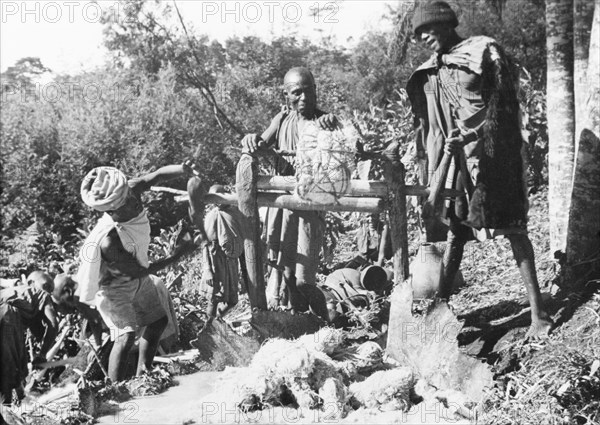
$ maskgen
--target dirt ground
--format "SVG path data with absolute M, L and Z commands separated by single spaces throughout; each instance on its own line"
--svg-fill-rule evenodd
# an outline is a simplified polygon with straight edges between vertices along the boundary
M 113 413 L 97 418 L 97 423 L 102 424 L 128 423 L 151 424 L 169 424 L 196 423 L 202 423 L 203 407 L 202 399 L 210 395 L 215 389 L 221 372 L 198 372 L 190 375 L 179 376 L 175 379 L 176 385 L 168 389 L 164 393 L 153 396 L 135 398 L 119 404 L 119 409 L 115 409 Z
M 414 424 L 470 424 L 467 420 L 456 420 L 442 403 L 433 403 L 414 408 L 407 412 L 358 411 L 341 421 L 332 418 L 327 411 L 315 411 L 303 412 L 297 409 L 276 407 L 249 413 L 243 413 L 232 405 L 212 396 L 218 389 L 221 378 L 225 372 L 197 372 L 197 373 L 176 378 L 177 385 L 156 396 L 136 398 L 119 404 L 119 409 L 112 413 L 97 418 L 97 424 L 133 423 L 146 424 L 203 424 L 255 423 L 264 424 L 291 423 L 297 424 L 312 423 L 391 423 Z

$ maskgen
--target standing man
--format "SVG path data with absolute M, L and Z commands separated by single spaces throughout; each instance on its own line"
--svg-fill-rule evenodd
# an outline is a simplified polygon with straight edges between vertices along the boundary
M 527 233 L 527 214 L 528 206 L 518 104 L 513 66 L 501 47 L 491 38 L 480 36 L 463 39 L 455 31 L 458 21 L 456 14 L 446 2 L 438 1 L 418 5 L 413 20 L 413 28 L 418 39 L 434 54 L 412 74 L 406 87 L 412 104 L 417 130 L 416 145 L 418 157 L 426 159 L 427 173 L 421 173 L 428 180 L 440 178 L 438 166 L 444 154 L 453 156 L 447 179 L 447 186 L 465 191 L 467 196 L 446 204 L 441 217 L 448 226 L 447 241 L 443 264 L 443 277 L 438 295 L 442 298 L 450 297 L 453 280 L 461 262 L 466 241 L 477 235 L 479 239 L 504 235 L 509 239 L 521 275 L 526 287 L 531 307 L 532 323 L 527 336 L 545 336 L 554 324 L 543 308 L 535 267 L 533 248 Z M 428 241 L 440 240 L 429 227 Z
M 147 213 L 141 202 L 141 193 L 159 182 L 182 176 L 187 171 L 184 166 L 170 165 L 136 179 L 129 180 L 122 172 L 112 167 L 98 167 L 89 172 L 81 184 L 81 196 L 86 205 L 104 214 L 86 239 L 80 253 L 81 264 L 77 276 L 79 301 L 95 305 L 109 328 L 114 342 L 109 359 L 108 377 L 114 382 L 124 379 L 127 354 L 134 342 L 136 328 L 146 326 L 140 339 L 137 376 L 150 369 L 160 338 L 168 323 L 167 311 L 164 307 L 153 279 L 159 278 L 150 275 L 175 262 L 187 251 L 194 249 L 192 244 L 177 247 L 175 253 L 171 256 L 150 264 L 148 258 L 148 251 L 150 240 L 150 226 Z
M 327 320 L 328 315 L 324 296 L 316 286 L 316 273 L 325 225 L 323 215 L 317 212 L 270 209 L 267 221 L 267 240 L 270 262 L 274 264 L 272 272 L 276 274 L 276 278 L 271 278 L 267 296 L 269 307 L 277 307 L 282 279 L 286 285 L 293 310 L 305 311 L 310 307 L 315 314 Z M 272 148 L 284 150 L 295 150 L 305 125 L 309 122 L 316 121 L 322 129 L 333 130 L 338 123 L 337 118 L 318 109 L 315 80 L 311 72 L 304 67 L 296 67 L 289 70 L 284 77 L 284 94 L 287 104 L 280 113 L 275 116 L 269 127 L 262 135 L 248 134 L 242 140 L 242 147 L 251 153 L 261 148 Z M 294 157 L 281 155 L 275 162 L 275 173 L 279 175 L 295 176 Z

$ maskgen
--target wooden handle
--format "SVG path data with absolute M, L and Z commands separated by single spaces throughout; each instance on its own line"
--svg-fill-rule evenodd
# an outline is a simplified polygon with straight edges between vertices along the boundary
M 423 218 L 430 218 L 437 215 L 441 198 L 441 193 L 445 183 L 452 157 L 452 156 L 445 152 L 442 159 L 432 178 L 429 195 L 423 206 L 423 212 L 422 214 Z
M 77 361 L 76 357 L 68 357 L 68 358 L 52 361 L 48 361 L 37 364 L 36 367 L 43 369 L 51 368 L 73 364 Z
M 430 183 L 430 192 L 428 197 L 423 206 L 422 217 L 425 219 L 430 219 L 433 217 L 438 216 L 441 205 L 441 193 L 445 184 L 451 161 L 453 155 L 448 155 L 444 149 L 444 153 L 442 159 L 435 172 Z M 459 136 L 461 130 L 455 127 L 450 133 L 445 142 L 449 139 Z

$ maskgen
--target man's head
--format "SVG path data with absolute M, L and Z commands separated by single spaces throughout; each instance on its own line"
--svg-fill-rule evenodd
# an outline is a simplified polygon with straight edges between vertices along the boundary
M 415 12 L 413 18 L 413 29 L 417 38 L 423 41 L 429 49 L 439 53 L 443 52 L 453 45 L 457 37 L 455 29 L 458 24 L 458 20 L 456 14 L 446 2 L 440 1 L 436 1 L 431 3 L 420 3 Z
M 27 281 L 28 285 L 33 287 L 41 291 L 47 292 L 51 294 L 54 289 L 54 282 L 49 274 L 41 271 L 34 271 L 27 276 Z
M 123 205 L 117 209 L 113 210 L 106 211 L 112 218 L 116 222 L 125 222 L 130 220 L 138 216 L 143 210 L 143 205 L 141 201 L 133 192 L 134 191 L 128 190 L 127 196 Z
M 55 302 L 60 305 L 69 305 L 73 303 L 76 286 L 75 282 L 67 273 L 63 273 L 56 276 L 54 280 L 54 291 L 52 292 L 52 296 Z
M 317 105 L 316 87 L 314 78 L 312 74 L 307 68 L 301 67 L 296 67 L 289 70 L 284 77 L 284 93 L 290 107 L 302 115 L 307 118 L 312 118 L 315 112 Z
M 90 171 L 84 179 L 81 185 L 81 195 L 84 203 L 98 211 L 109 213 L 115 222 L 122 222 L 130 220 L 140 214 L 143 209 L 141 202 L 129 188 L 127 177 L 120 171 L 113 167 L 97 167 Z

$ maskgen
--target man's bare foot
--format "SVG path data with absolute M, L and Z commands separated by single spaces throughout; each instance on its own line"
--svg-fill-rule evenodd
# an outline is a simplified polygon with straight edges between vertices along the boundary
M 526 339 L 538 339 L 543 338 L 547 338 L 554 325 L 553 321 L 549 318 L 542 318 L 540 319 L 533 320 L 531 325 L 526 335 Z
M 227 313 L 237 304 L 228 305 L 230 304 L 224 303 L 220 303 L 218 307 L 217 308 L 217 318 L 222 319 L 227 315 Z
M 300 291 L 295 287 L 290 287 L 290 304 L 292 308 L 295 312 L 303 312 L 308 311 L 309 307 L 309 303 Z
M 279 309 L 279 305 L 280 301 L 279 297 L 276 298 L 271 296 L 267 296 L 267 305 L 268 309 L 274 311 Z
M 137 369 L 136 376 L 140 376 L 150 374 L 150 370 L 148 369 L 146 365 L 142 365 Z

